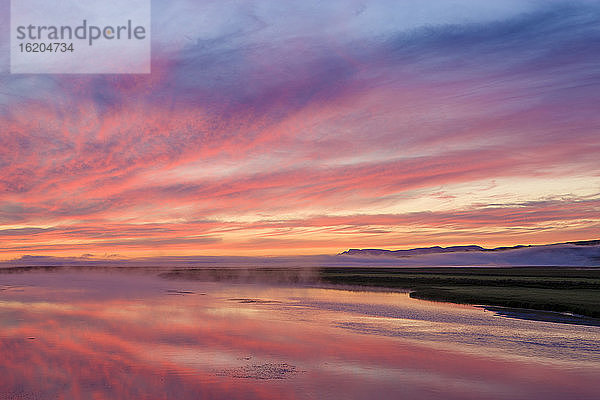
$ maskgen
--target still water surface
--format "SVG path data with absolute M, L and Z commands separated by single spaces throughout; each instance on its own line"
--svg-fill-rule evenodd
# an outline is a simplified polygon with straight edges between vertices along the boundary
M 598 399 L 600 391 L 600 327 L 504 318 L 482 308 L 410 299 L 406 293 L 340 290 L 319 287 L 221 282 L 208 282 L 161 279 L 155 272 L 91 271 L 61 271 L 0 274 L 0 399 L 428 399 Z

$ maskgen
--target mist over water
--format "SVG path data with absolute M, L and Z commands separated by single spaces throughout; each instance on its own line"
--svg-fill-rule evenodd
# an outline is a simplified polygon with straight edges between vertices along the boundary
M 64 268 L 5 271 L 0 276 L 0 399 L 201 399 L 362 399 L 385 398 L 444 399 L 594 399 L 600 391 L 600 327 L 507 318 L 478 307 L 429 302 L 409 298 L 406 292 L 340 290 L 318 285 L 315 269 L 299 268 L 284 271 L 272 269 L 158 268 Z

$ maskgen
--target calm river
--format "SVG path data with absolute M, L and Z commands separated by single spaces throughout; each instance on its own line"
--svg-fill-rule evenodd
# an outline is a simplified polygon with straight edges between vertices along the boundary
M 600 399 L 600 326 L 574 325 L 506 318 L 481 308 L 416 300 L 403 293 L 343 290 L 304 286 L 160 279 L 157 272 L 67 271 L 0 274 L 0 399 L 414 399 Z

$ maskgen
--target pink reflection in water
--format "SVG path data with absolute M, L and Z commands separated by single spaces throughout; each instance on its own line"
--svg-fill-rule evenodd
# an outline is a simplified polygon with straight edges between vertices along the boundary
M 401 293 L 355 292 L 325 289 L 160 280 L 156 276 L 118 272 L 72 272 L 34 273 L 12 275 L 0 274 L 0 398 L 21 399 L 359 399 L 388 398 L 435 399 L 593 399 L 600 390 L 599 328 L 497 318 L 477 308 L 416 301 Z

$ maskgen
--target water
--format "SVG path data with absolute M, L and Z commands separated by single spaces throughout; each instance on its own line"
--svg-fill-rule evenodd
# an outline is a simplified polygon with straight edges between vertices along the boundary
M 154 272 L 102 271 L 65 271 L 0 274 L 0 399 L 499 399 L 597 399 L 600 392 L 600 327 L 505 318 L 482 308 L 410 299 L 406 293 L 340 290 L 326 288 L 255 283 L 211 282 L 162 279 Z

